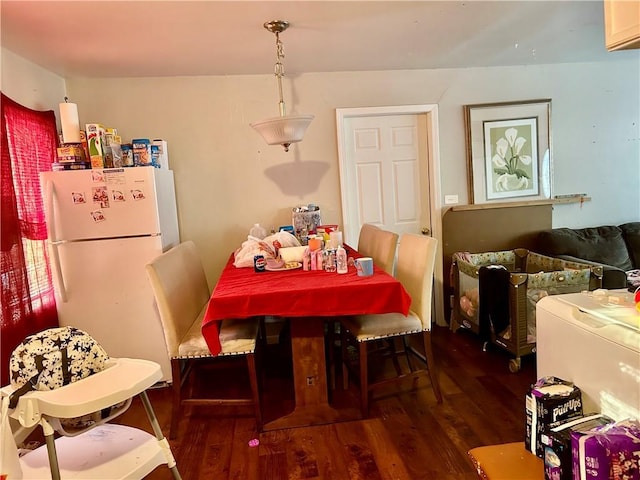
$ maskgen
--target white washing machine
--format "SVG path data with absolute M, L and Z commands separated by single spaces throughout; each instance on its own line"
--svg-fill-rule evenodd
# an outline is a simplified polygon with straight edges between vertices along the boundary
M 549 296 L 540 300 L 536 305 L 537 342 L 537 377 L 554 376 L 573 382 L 583 393 L 583 409 L 585 413 L 600 412 L 616 420 L 628 418 L 640 419 L 640 313 L 635 307 L 632 294 L 624 290 L 602 291 Z

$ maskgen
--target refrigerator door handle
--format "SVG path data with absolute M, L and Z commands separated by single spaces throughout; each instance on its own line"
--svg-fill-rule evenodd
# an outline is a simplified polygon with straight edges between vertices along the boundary
M 58 243 L 50 242 L 52 257 L 53 261 L 53 265 L 59 288 L 59 296 L 63 303 L 67 303 L 67 299 L 68 299 L 60 259 L 59 260 Z
M 47 228 L 49 240 L 52 242 L 56 242 L 57 238 L 55 230 L 55 220 L 54 197 L 54 183 L 50 180 L 45 180 L 45 184 L 44 188 L 45 192 L 45 205 L 49 215 L 49 217 L 47 220 Z
M 49 218 L 47 222 L 48 235 L 51 248 L 51 252 L 53 261 L 53 265 L 59 288 L 59 294 L 63 303 L 67 303 L 67 294 L 59 256 L 57 241 L 55 233 L 55 221 L 54 198 L 54 185 L 52 181 L 47 180 L 45 186 L 45 201 L 49 214 Z

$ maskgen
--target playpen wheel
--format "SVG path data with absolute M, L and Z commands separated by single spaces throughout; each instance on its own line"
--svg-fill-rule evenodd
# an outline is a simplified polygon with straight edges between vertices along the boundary
M 519 358 L 515 358 L 517 359 L 513 359 L 509 360 L 509 365 L 508 365 L 510 373 L 515 373 L 519 371 L 521 368 L 521 359 Z

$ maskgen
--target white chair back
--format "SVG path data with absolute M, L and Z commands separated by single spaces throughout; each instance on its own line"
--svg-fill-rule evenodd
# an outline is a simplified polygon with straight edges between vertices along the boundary
M 364 223 L 361 227 L 359 235 L 357 251 L 363 256 L 372 257 L 374 252 L 374 239 L 376 231 L 381 230 L 376 225 Z
M 418 315 L 426 331 L 431 329 L 431 317 L 434 271 L 437 247 L 437 240 L 428 236 L 406 233 L 401 236 L 398 251 L 398 257 L 396 265 L 396 277 L 402 284 L 412 298 L 411 311 Z
M 391 275 L 393 275 L 395 259 L 399 235 L 393 232 L 381 229 L 378 229 L 373 232 L 373 244 L 371 256 L 375 264 L 380 268 Z
M 185 241 L 159 256 L 145 267 L 154 293 L 164 331 L 168 352 L 171 357 L 177 357 L 179 345 L 190 328 L 209 300 L 210 296 L 210 291 L 202 263 L 195 245 L 192 241 Z

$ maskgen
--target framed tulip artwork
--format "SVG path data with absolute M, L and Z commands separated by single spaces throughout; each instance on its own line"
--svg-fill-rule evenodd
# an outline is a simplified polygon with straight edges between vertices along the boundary
M 551 99 L 546 99 L 485 104 L 465 105 L 464 111 L 470 204 L 474 204 L 552 199 L 552 171 L 550 117 Z

